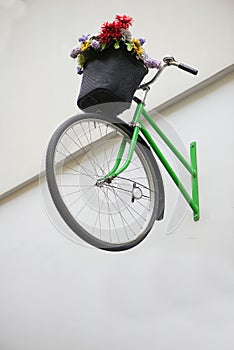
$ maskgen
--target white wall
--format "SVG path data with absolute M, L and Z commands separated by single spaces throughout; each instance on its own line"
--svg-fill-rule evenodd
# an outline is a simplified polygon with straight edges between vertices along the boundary
M 98 4 L 73 0 L 66 1 L 46 0 L 0 0 L 0 68 L 1 84 L 0 88 L 1 104 L 0 152 L 2 162 L 5 166 L 1 170 L 0 195 L 38 173 L 41 157 L 50 135 L 59 122 L 71 115 L 77 113 L 76 100 L 80 80 L 75 73 L 75 64 L 69 57 L 70 49 L 76 45 L 76 38 L 84 33 L 96 33 L 102 23 L 107 20 L 111 21 L 116 13 L 125 13 L 134 17 L 135 21 L 132 31 L 135 36 L 142 36 L 147 39 L 146 48 L 150 55 L 159 59 L 168 53 L 173 53 L 175 57 L 197 67 L 201 73 L 196 78 L 172 69 L 165 74 L 148 101 L 148 110 L 200 82 L 233 63 L 233 0 L 201 0 L 191 1 L 183 0 L 169 1 L 147 0 L 143 1 L 123 0 L 113 1 L 99 0 Z
M 122 253 L 108 253 L 77 243 L 63 235 L 51 221 L 52 209 L 47 201 L 44 183 L 39 186 L 32 186 L 26 191 L 2 204 L 0 208 L 1 235 L 0 240 L 0 276 L 1 280 L 0 297 L 0 350 L 39 350 L 50 349 L 65 350 L 69 349 L 96 350 L 140 350 L 145 349 L 174 350 L 200 349 L 213 350 L 231 350 L 234 340 L 234 292 L 233 257 L 234 231 L 233 227 L 234 193 L 233 177 L 234 161 L 232 154 L 234 144 L 233 133 L 233 73 L 225 78 L 164 112 L 165 120 L 159 118 L 159 123 L 169 131 L 173 129 L 175 134 L 188 145 L 194 139 L 198 141 L 198 150 L 201 208 L 201 221 L 193 223 L 191 212 L 187 212 L 180 226 L 170 234 L 166 232 L 177 193 L 165 174 L 167 202 L 166 220 L 157 224 L 143 243 L 132 250 Z M 180 205 L 176 208 L 180 212 Z

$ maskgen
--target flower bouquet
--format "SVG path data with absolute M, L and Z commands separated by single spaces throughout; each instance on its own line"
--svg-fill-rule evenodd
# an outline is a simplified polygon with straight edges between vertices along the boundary
M 144 77 L 148 72 L 148 68 L 160 68 L 161 62 L 151 58 L 146 54 L 143 48 L 145 41 L 143 38 L 133 38 L 129 28 L 134 20 L 130 17 L 125 15 L 116 15 L 113 23 L 105 22 L 101 27 L 100 34 L 91 36 L 90 34 L 81 36 L 78 40 L 79 45 L 72 50 L 70 56 L 78 62 L 77 73 L 83 75 L 80 92 L 77 103 L 79 108 L 84 109 L 98 105 L 100 111 L 100 104 L 116 102 L 123 102 L 124 106 L 120 111 L 116 111 L 116 115 L 123 110 L 129 108 L 135 91 Z

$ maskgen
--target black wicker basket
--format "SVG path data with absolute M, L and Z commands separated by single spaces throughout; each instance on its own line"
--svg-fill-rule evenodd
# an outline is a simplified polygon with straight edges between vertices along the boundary
M 144 77 L 148 73 L 148 69 L 144 64 L 142 60 L 138 59 L 128 51 L 125 44 L 122 44 L 119 49 L 115 49 L 112 45 L 103 51 L 98 53 L 93 58 L 88 60 L 85 66 L 80 91 L 77 102 L 78 107 L 82 110 L 108 112 L 110 111 L 110 105 L 112 114 L 118 114 L 130 107 L 134 93 Z M 114 105 L 113 102 L 117 102 Z

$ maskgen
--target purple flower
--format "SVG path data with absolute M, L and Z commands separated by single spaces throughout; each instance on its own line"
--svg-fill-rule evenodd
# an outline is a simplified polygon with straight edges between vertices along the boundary
M 82 43 L 87 40 L 89 39 L 90 35 L 90 34 L 86 35 L 82 35 L 82 36 L 78 38 L 78 42 L 82 42 Z
M 79 67 L 77 67 L 77 74 L 82 75 L 83 73 L 83 69 L 82 69 Z
M 156 60 L 157 59 L 149 58 L 151 57 L 146 57 L 144 60 L 145 65 L 149 68 L 155 68 L 159 69 L 161 65 L 161 62 Z
M 77 57 L 80 52 L 80 47 L 75 47 L 77 48 L 73 48 L 70 54 L 70 57 L 74 59 L 77 58 Z
M 100 47 L 100 42 L 96 40 L 92 40 L 91 45 L 91 47 L 95 49 L 96 50 L 98 50 Z
M 144 44 L 146 40 L 143 38 L 138 38 L 138 40 L 139 40 L 141 45 L 143 45 Z

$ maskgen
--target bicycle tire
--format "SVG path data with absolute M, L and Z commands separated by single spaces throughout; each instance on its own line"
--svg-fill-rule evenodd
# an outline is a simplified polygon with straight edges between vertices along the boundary
M 144 140 L 139 135 L 134 154 L 135 158 L 133 163 L 136 168 L 135 172 L 144 171 L 149 184 L 147 186 L 137 181 L 120 176 L 115 179 L 116 183 L 98 187 L 96 183 L 98 175 L 87 169 L 87 163 L 103 171 L 104 167 L 111 167 L 111 163 L 116 156 L 117 147 L 113 146 L 114 142 L 121 142 L 121 137 L 130 141 L 134 128 L 115 116 L 108 117 L 92 113 L 73 116 L 62 123 L 54 132 L 49 142 L 46 155 L 46 177 L 49 190 L 53 201 L 62 218 L 75 234 L 88 243 L 97 248 L 109 251 L 120 251 L 132 248 L 138 244 L 147 236 L 155 221 L 163 219 L 164 207 L 164 188 L 162 178 L 156 161 L 150 149 Z M 141 216 L 144 216 L 143 210 L 149 216 L 146 223 L 138 223 L 141 228 L 140 233 L 135 233 L 138 228 L 131 228 L 131 240 L 110 237 L 116 235 L 117 229 L 123 234 L 116 221 L 117 215 L 123 226 L 122 231 L 126 230 L 125 223 L 132 221 L 131 225 L 135 225 L 134 218 L 138 210 L 142 210 Z M 71 207 L 76 205 L 75 201 L 84 205 L 77 215 L 81 216 L 80 212 L 86 210 L 85 204 L 89 211 L 80 222 L 71 211 Z M 94 224 L 106 225 L 110 220 L 114 220 L 107 229 L 99 227 L 100 234 L 98 237 L 92 232 Z M 101 203 L 102 207 L 99 211 L 95 223 L 91 216 L 91 209 L 96 210 L 91 198 L 97 204 Z M 67 204 L 67 198 L 78 195 L 79 191 L 84 196 L 74 200 L 73 204 Z M 130 202 L 130 195 L 132 196 L 131 203 L 136 203 L 132 213 L 127 206 Z M 92 225 L 85 222 L 86 215 L 93 221 Z M 97 136 L 98 143 L 95 139 L 95 133 L 101 134 L 101 142 Z M 98 151 L 105 146 L 106 156 Z M 92 197 L 86 198 L 87 193 L 91 188 Z M 108 240 L 101 237 L 104 233 L 109 235 Z M 143 200 L 147 201 L 147 211 L 144 208 Z M 73 142 L 69 143 L 71 135 L 75 135 Z M 136 187 L 140 198 L 135 197 Z M 102 166 L 97 162 L 102 156 Z M 73 184 L 67 183 L 68 179 L 76 182 Z M 83 128 L 83 132 L 78 135 L 78 131 Z M 87 185 L 87 181 L 92 181 L 91 185 Z M 63 154 L 65 147 L 67 155 Z M 72 190 L 74 192 L 68 192 L 67 188 Z M 127 167 L 126 172 L 132 170 Z M 87 186 L 87 191 L 82 190 Z M 127 199 L 123 200 L 123 194 Z M 108 147 L 112 147 L 111 152 Z M 109 204 L 105 204 L 106 199 Z M 139 203 L 141 198 L 141 207 Z M 109 156 L 109 160 L 105 159 Z M 87 141 L 90 141 L 90 146 Z

